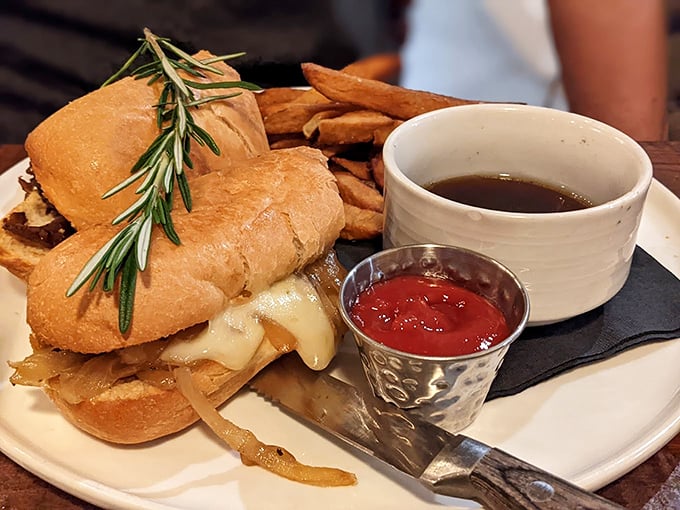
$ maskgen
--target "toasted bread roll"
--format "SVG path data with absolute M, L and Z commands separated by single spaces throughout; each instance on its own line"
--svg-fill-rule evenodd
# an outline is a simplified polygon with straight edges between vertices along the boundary
M 46 196 L 77 230 L 94 225 L 108 223 L 134 201 L 134 185 L 103 201 L 101 196 L 130 175 L 130 170 L 158 134 L 156 114 L 161 87 L 160 82 L 149 86 L 146 80 L 138 80 L 128 77 L 81 97 L 58 111 L 44 121 L 29 134 L 25 145 L 34 173 Z M 211 102 L 191 111 L 195 122 L 213 136 L 222 153 L 217 157 L 206 147 L 193 142 L 191 156 L 196 166 L 196 171 L 187 170 L 188 179 L 194 178 L 203 171 L 226 167 L 237 161 L 263 153 L 269 149 L 261 117 L 253 93 L 242 89 L 242 94 L 229 99 Z M 239 81 L 240 77 L 236 71 L 224 63 L 215 64 L 225 74 L 221 76 L 210 73 L 201 81 Z M 195 91 L 198 96 L 224 94 L 222 90 Z M 211 58 L 211 53 L 201 51 L 195 56 L 199 59 Z
M 145 442 L 182 430 L 199 418 L 177 388 L 150 382 L 136 373 L 114 378 L 114 383 L 92 394 L 75 396 L 71 390 L 98 388 L 100 380 L 106 380 L 107 367 L 113 367 L 127 347 L 151 342 L 165 350 L 176 332 L 205 331 L 209 320 L 233 306 L 249 302 L 249 297 L 269 292 L 272 285 L 316 261 L 333 271 L 337 260 L 328 254 L 344 225 L 343 207 L 333 175 L 327 170 L 326 158 L 316 149 L 303 147 L 270 152 L 224 170 L 200 176 L 191 183 L 196 205 L 191 214 L 177 209 L 172 216 L 182 243 L 179 247 L 168 241 L 160 229 L 156 227 L 148 266 L 137 286 L 132 327 L 124 336 L 117 330 L 117 295 L 97 289 L 91 292 L 85 289 L 68 299 L 64 292 L 90 256 L 116 231 L 113 227 L 101 225 L 79 231 L 42 257 L 28 279 L 27 320 L 32 330 L 31 343 L 36 352 L 81 352 L 94 354 L 82 357 L 77 374 L 78 380 L 67 389 L 63 378 L 44 366 L 46 378 L 28 381 L 19 377 L 14 383 L 41 386 L 68 420 L 86 432 L 107 441 L 126 444 Z M 242 368 L 232 370 L 212 358 L 189 362 L 194 382 L 216 407 L 229 398 L 262 368 L 286 352 L 296 350 L 302 355 L 296 336 L 281 325 L 272 324 L 265 328 L 264 338 Z M 342 332 L 324 304 L 337 343 Z M 159 357 L 153 367 L 169 370 L 172 363 Z M 317 295 L 321 302 L 332 298 L 330 294 Z M 93 360 L 98 368 L 84 368 Z M 12 365 L 20 371 L 21 362 Z
M 156 340 L 210 319 L 234 298 L 259 292 L 318 258 L 333 245 L 344 225 L 343 207 L 333 176 L 327 169 L 326 158 L 317 149 L 299 148 L 274 151 L 227 169 L 197 178 L 192 185 L 196 206 L 190 214 L 176 208 L 172 216 L 182 244 L 178 247 L 166 239 L 160 228 L 154 228 L 149 264 L 137 285 L 133 321 L 129 331 L 123 336 L 118 330 L 117 292 L 106 294 L 98 289 L 92 292 L 83 289 L 70 299 L 65 297 L 66 291 L 84 264 L 115 232 L 114 227 L 100 226 L 80 231 L 59 245 L 41 259 L 29 277 L 27 300 L 27 320 L 38 343 L 78 352 L 97 353 Z

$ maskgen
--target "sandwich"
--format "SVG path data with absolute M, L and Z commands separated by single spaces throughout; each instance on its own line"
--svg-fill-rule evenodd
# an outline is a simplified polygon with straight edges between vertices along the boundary
M 215 410 L 269 363 L 294 350 L 311 369 L 322 370 L 331 362 L 345 327 L 337 310 L 339 289 L 345 274 L 332 249 L 345 223 L 344 210 L 335 179 L 321 150 L 305 147 L 269 151 L 260 113 L 251 92 L 210 97 L 199 82 L 209 78 L 187 68 L 193 59 L 182 52 L 178 74 L 190 73 L 190 87 L 199 91 L 163 113 L 168 96 L 147 83 L 126 78 L 71 103 L 38 126 L 26 141 L 33 179 L 21 183 L 27 198 L 5 218 L 0 244 L 0 264 L 27 281 L 27 322 L 33 353 L 23 360 L 11 361 L 13 384 L 40 387 L 70 423 L 101 440 L 119 444 L 141 444 L 182 430 L 201 419 L 241 455 L 245 464 L 257 464 L 288 478 L 322 486 L 355 484 L 355 475 L 336 469 L 304 466 L 282 448 L 261 444 L 253 434 L 223 419 Z M 120 213 L 138 198 L 134 187 L 119 186 L 130 180 L 131 167 L 133 175 L 147 175 L 138 192 L 150 182 L 155 199 L 144 203 L 143 222 L 132 241 L 116 245 L 139 217 Z M 199 144 L 176 143 L 173 152 L 157 140 L 169 132 L 179 140 L 178 121 L 184 115 L 191 118 L 186 127 Z M 158 149 L 164 159 L 159 171 L 139 169 L 140 153 Z M 219 66 L 223 76 L 237 81 L 235 71 L 207 54 L 199 54 L 193 64 Z M 110 250 L 119 260 L 87 274 L 102 250 Z M 145 30 L 146 41 L 153 46 L 167 43 Z M 130 293 L 129 264 L 133 264 L 134 284 Z M 101 195 L 114 188 L 120 190 L 103 201 Z M 173 194 L 167 182 L 176 182 L 180 192 Z M 180 81 L 166 76 L 165 88 Z M 107 284 L 97 285 L 102 273 Z
M 194 179 L 192 186 L 196 204 L 192 212 L 176 211 L 174 223 L 183 243 L 178 246 L 166 239 L 158 228 L 154 230 L 151 262 L 142 276 L 135 298 L 135 312 L 130 329 L 124 335 L 117 329 L 117 293 L 83 289 L 73 297 L 65 297 L 66 290 L 94 249 L 111 236 L 112 226 L 100 225 L 80 230 L 41 257 L 27 280 L 27 317 L 34 354 L 13 364 L 12 383 L 42 387 L 70 423 L 105 441 L 127 444 L 149 441 L 181 430 L 198 420 L 198 415 L 176 386 L 172 369 L 179 366 L 189 367 L 195 385 L 216 407 L 236 392 L 262 368 L 285 353 L 296 350 L 311 369 L 323 370 L 334 356 L 336 345 L 344 330 L 336 309 L 338 290 L 344 274 L 331 249 L 344 225 L 343 206 L 332 174 L 327 170 L 326 159 L 317 149 L 302 147 L 275 151 Z
M 2 220 L 0 235 L 0 264 L 22 279 L 26 279 L 37 262 L 48 251 L 74 232 L 95 225 L 109 223 L 135 199 L 134 187 L 127 188 L 102 201 L 103 194 L 127 178 L 140 155 L 150 146 L 158 132 L 156 118 L 161 86 L 160 82 L 149 84 L 144 80 L 126 77 L 75 100 L 47 118 L 28 135 L 25 146 L 30 162 L 29 176 L 21 182 L 26 198 Z M 193 142 L 191 152 L 194 168 L 185 172 L 189 181 L 205 173 L 269 151 L 264 127 L 253 92 L 239 88 L 231 90 L 240 93 L 228 100 L 205 103 L 193 113 L 195 122 L 212 135 L 220 150 L 218 156 L 206 146 Z M 223 74 L 208 73 L 191 79 L 199 82 L 240 81 L 239 73 L 223 61 L 211 64 Z M 213 55 L 206 51 L 200 51 L 194 57 L 203 61 L 212 59 Z M 202 97 L 220 94 L 219 90 L 205 89 L 199 91 Z

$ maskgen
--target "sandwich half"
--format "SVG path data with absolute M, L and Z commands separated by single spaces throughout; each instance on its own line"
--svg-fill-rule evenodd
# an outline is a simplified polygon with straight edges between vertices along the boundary
M 81 229 L 42 256 L 30 274 L 27 287 L 27 317 L 34 354 L 22 361 L 13 362 L 12 383 L 42 387 L 68 420 L 91 435 L 116 443 L 140 443 L 178 432 L 199 418 L 176 386 L 171 370 L 178 366 L 189 366 L 196 386 L 217 406 L 231 396 L 264 366 L 284 354 L 295 350 L 312 369 L 325 369 L 344 330 L 335 306 L 344 271 L 335 258 L 332 247 L 344 225 L 343 206 L 332 174 L 328 171 L 325 157 L 316 149 L 302 147 L 270 152 L 195 178 L 191 183 L 195 209 L 188 213 L 177 207 L 172 215 L 181 245 L 170 243 L 160 229 L 154 229 L 149 264 L 137 284 L 132 325 L 125 335 L 118 331 L 117 289 L 111 293 L 84 288 L 68 299 L 65 292 L 90 256 L 117 230 L 105 224 Z
M 36 262 L 50 249 L 77 230 L 108 223 L 135 201 L 135 186 L 131 186 L 104 200 L 102 195 L 127 178 L 141 154 L 149 147 L 158 133 L 156 117 L 161 84 L 127 77 L 75 100 L 46 119 L 28 135 L 25 146 L 30 162 L 30 177 L 21 184 L 27 198 L 2 220 L 0 235 L 0 264 L 22 279 L 26 279 Z M 253 92 L 242 89 L 229 89 L 240 94 L 227 100 L 209 102 L 193 111 L 194 122 L 212 135 L 220 150 L 220 155 L 214 155 L 208 147 L 193 142 L 191 152 L 194 168 L 185 172 L 189 181 L 203 174 L 269 151 L 263 123 Z M 224 62 L 213 63 L 223 75 L 209 74 L 202 78 L 192 77 L 195 81 L 240 81 L 239 74 Z M 222 94 L 219 89 L 195 90 L 197 97 Z M 214 56 L 202 50 L 194 56 L 201 61 Z

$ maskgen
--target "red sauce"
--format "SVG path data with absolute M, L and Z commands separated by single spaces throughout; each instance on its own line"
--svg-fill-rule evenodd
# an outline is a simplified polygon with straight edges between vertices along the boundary
M 443 357 L 469 354 L 489 348 L 507 338 L 509 330 L 503 315 L 496 307 L 484 298 L 443 278 L 414 275 L 401 275 L 372 285 L 360 294 L 350 311 L 353 321 L 366 335 L 383 344 L 400 351 L 414 354 Z

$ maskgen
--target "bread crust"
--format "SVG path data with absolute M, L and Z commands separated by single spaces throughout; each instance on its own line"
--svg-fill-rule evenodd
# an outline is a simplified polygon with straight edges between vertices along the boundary
M 69 404 L 54 390 L 47 387 L 43 389 L 66 418 L 77 427 L 94 436 L 106 441 L 122 444 L 134 444 L 153 440 L 182 430 L 197 421 L 199 417 L 178 389 L 165 390 L 139 380 L 117 384 L 95 398 L 76 404 Z M 215 407 L 221 405 L 241 388 L 264 367 L 282 355 L 266 337 L 245 369 L 232 371 L 213 361 L 204 361 L 192 368 L 192 378 L 198 389 L 205 394 Z
M 132 326 L 124 336 L 118 330 L 117 290 L 108 294 L 98 289 L 92 292 L 83 289 L 71 298 L 65 298 L 66 291 L 84 264 L 114 232 L 110 226 L 98 226 L 78 232 L 45 255 L 30 274 L 27 296 L 27 321 L 39 343 L 78 352 L 99 353 L 162 338 L 195 324 L 207 321 L 241 294 L 259 292 L 318 258 L 332 246 L 344 225 L 343 207 L 333 176 L 327 169 L 326 158 L 316 149 L 301 147 L 273 151 L 221 172 L 212 173 L 196 179 L 192 185 L 196 206 L 190 214 L 176 209 L 173 219 L 182 244 L 177 246 L 167 240 L 159 227 L 154 229 L 149 265 L 138 281 Z
M 36 127 L 28 136 L 25 145 L 34 173 L 47 198 L 78 230 L 99 224 L 108 223 L 135 201 L 134 185 L 105 200 L 100 199 L 103 194 L 129 176 L 132 167 L 158 134 L 155 109 L 162 85 L 158 83 L 149 86 L 146 80 L 138 80 L 128 77 L 77 99 L 56 112 Z M 269 148 L 260 113 L 253 92 L 241 89 L 228 89 L 243 92 L 234 98 L 212 102 L 192 111 L 195 122 L 213 136 L 221 151 L 221 156 L 216 156 L 206 147 L 192 142 L 191 156 L 195 169 L 187 171 L 187 177 L 191 179 L 214 169 L 224 168 L 235 162 L 266 152 Z M 224 75 L 208 74 L 206 78 L 190 78 L 196 81 L 227 81 L 241 80 L 234 69 L 223 63 L 215 63 Z M 198 97 L 224 94 L 221 89 L 195 91 Z M 213 57 L 207 50 L 194 55 L 200 60 Z
M 50 249 L 28 244 L 18 239 L 10 233 L 0 227 L 0 266 L 4 267 L 11 273 L 22 280 L 27 281 L 30 274 L 39 261 Z

